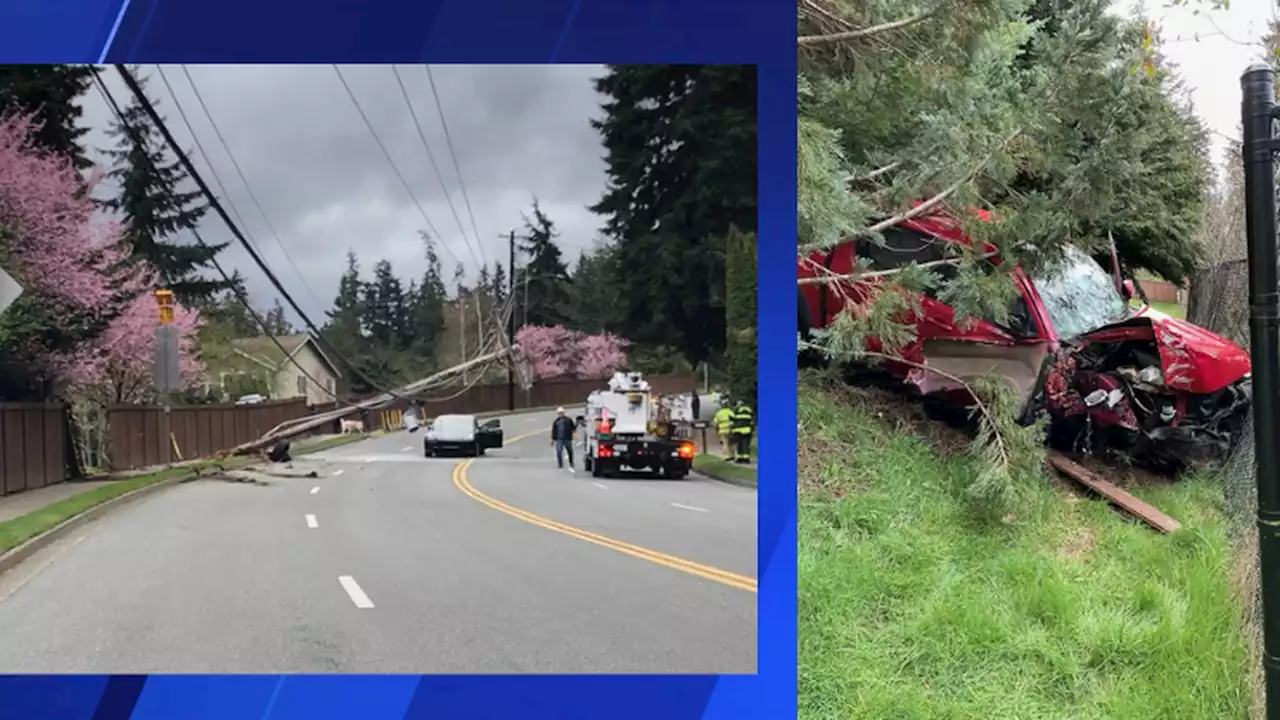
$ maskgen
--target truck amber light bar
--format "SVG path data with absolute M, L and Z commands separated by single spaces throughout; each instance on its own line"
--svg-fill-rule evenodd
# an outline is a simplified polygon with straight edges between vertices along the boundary
M 678 449 L 678 453 L 681 458 L 688 459 L 693 459 L 695 447 L 691 442 L 682 442 Z

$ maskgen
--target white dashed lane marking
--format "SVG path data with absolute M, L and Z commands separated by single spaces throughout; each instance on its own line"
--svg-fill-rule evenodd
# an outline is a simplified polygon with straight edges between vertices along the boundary
M 318 493 L 320 489 L 318 486 L 311 488 L 310 494 L 314 495 Z
M 318 528 L 318 524 L 316 516 L 313 514 L 307 514 L 305 517 L 306 522 L 308 527 L 312 529 Z
M 375 607 L 368 596 L 351 576 L 339 576 L 338 580 L 356 607 L 362 609 L 369 609 Z
M 706 509 L 674 502 L 671 505 L 671 506 L 682 509 L 697 512 L 709 512 Z

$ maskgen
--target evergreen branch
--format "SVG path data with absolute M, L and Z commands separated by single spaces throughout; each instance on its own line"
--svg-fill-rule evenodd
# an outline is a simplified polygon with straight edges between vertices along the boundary
M 922 363 L 918 363 L 895 355 L 867 350 L 861 350 L 858 355 L 896 363 L 933 374 L 959 384 L 974 400 L 974 411 L 990 420 L 991 436 L 997 450 L 998 464 L 1002 466 L 1013 465 L 1013 458 L 998 428 L 994 415 L 968 381 L 956 375 Z M 820 345 L 805 341 L 799 341 L 803 349 L 823 352 L 827 350 Z
M 798 285 L 824 284 L 842 281 L 852 281 L 861 282 L 874 279 L 891 277 L 900 273 L 909 267 L 919 270 L 952 265 L 958 265 L 965 261 L 965 257 L 952 257 L 886 270 L 844 274 L 839 274 L 832 271 L 828 268 L 808 258 L 803 260 L 825 274 L 821 277 L 814 277 L 802 278 L 798 280 Z M 993 258 L 999 254 L 998 250 L 982 254 L 975 259 L 978 261 Z
M 850 40 L 861 39 L 905 28 L 919 23 L 935 14 L 935 10 L 928 10 L 906 18 L 869 27 L 827 34 L 802 36 L 798 37 L 798 45 L 803 46 L 810 46 L 825 45 Z

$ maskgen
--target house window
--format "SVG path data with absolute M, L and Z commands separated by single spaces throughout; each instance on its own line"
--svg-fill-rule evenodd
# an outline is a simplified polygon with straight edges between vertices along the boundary
M 307 378 L 303 375 L 296 376 L 297 392 L 298 396 L 307 396 Z

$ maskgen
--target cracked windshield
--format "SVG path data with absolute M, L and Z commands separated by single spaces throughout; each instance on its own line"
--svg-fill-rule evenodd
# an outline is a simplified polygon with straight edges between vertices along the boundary
M 1115 288 L 1112 279 L 1090 256 L 1075 248 L 1067 248 L 1063 260 L 1055 267 L 1049 268 L 1035 278 L 1036 287 L 1055 327 L 1062 338 L 1071 338 L 1121 319 L 1127 312 L 1127 306 Z

